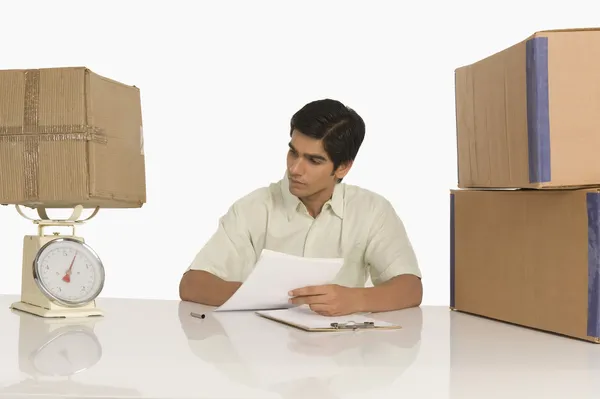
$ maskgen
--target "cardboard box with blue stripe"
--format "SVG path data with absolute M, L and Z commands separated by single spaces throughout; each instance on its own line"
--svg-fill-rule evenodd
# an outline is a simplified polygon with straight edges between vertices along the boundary
M 458 158 L 458 189 L 450 192 L 450 308 L 522 326 L 600 343 L 600 155 L 600 73 L 600 29 L 574 29 L 539 32 L 526 40 L 476 63 L 456 69 L 456 102 Z
M 455 72 L 455 78 L 459 188 L 547 188 L 593 186 L 600 185 L 600 158 L 597 153 L 600 145 L 600 30 L 565 30 L 538 32 L 525 40 L 475 63 L 458 68 Z
M 545 191 L 529 190 L 505 191 L 483 190 L 452 190 L 451 197 L 450 307 L 454 309 L 524 326 L 598 342 L 600 333 L 600 189 L 552 190 Z

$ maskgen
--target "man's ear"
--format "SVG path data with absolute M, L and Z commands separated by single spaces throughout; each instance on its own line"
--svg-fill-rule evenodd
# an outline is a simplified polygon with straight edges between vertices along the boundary
M 349 161 L 339 165 L 337 169 L 333 174 L 337 179 L 341 179 L 345 177 L 350 170 L 353 164 L 353 161 Z

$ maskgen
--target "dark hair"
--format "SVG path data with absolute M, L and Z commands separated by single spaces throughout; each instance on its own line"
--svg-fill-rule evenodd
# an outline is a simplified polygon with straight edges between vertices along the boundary
M 333 163 L 333 171 L 343 164 L 354 160 L 364 139 L 365 133 L 365 124 L 363 120 L 354 110 L 335 100 L 329 99 L 323 99 L 308 103 L 292 116 L 290 124 L 290 137 L 295 129 L 301 133 L 312 138 L 322 140 L 324 149 Z

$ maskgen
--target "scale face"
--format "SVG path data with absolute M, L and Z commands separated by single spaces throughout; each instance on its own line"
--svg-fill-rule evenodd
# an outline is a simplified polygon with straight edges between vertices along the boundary
M 38 252 L 33 262 L 33 277 L 39 289 L 52 301 L 62 306 L 73 307 L 85 305 L 94 300 L 102 292 L 105 276 L 104 267 L 98 255 L 85 243 L 72 238 L 65 237 L 52 240 L 45 244 Z

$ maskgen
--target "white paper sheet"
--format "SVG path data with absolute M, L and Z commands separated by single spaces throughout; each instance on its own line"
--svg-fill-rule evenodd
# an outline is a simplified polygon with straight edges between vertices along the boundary
M 322 285 L 331 283 L 337 275 L 343 265 L 343 258 L 311 258 L 295 256 L 269 250 L 263 250 L 252 272 L 232 297 L 215 311 L 250 310 L 280 309 L 294 307 L 289 302 L 288 292 L 294 289 L 315 285 Z

